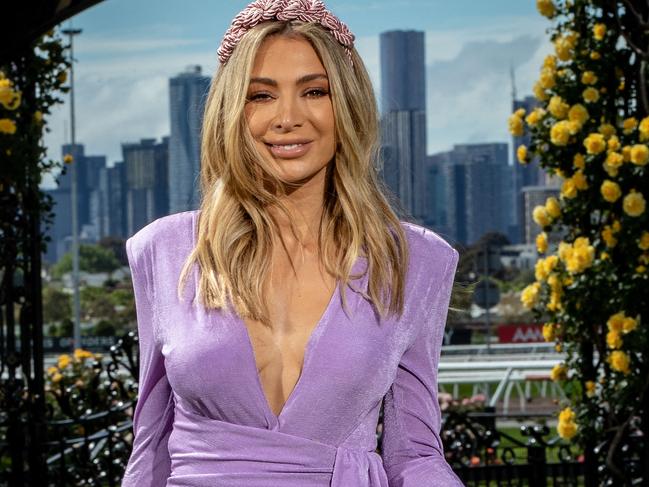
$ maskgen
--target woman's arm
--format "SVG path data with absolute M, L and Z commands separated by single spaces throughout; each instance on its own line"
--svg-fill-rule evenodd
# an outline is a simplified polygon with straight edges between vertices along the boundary
M 437 271 L 432 271 L 426 281 L 433 282 L 425 296 L 419 316 L 419 331 L 401 359 L 395 380 L 385 397 L 383 428 L 382 455 L 390 487 L 454 487 L 463 485 L 446 461 L 440 436 L 441 416 L 437 395 L 437 371 L 452 288 L 459 255 L 457 251 L 448 245 L 443 248 L 436 247 L 434 254 L 427 257 L 433 262 L 442 262 Z M 427 266 L 421 266 L 428 272 Z
M 166 374 L 163 356 L 154 335 L 154 313 L 151 291 L 151 265 L 147 248 L 137 234 L 126 241 L 126 249 L 131 272 L 136 304 L 140 357 L 138 399 L 134 410 L 133 425 L 134 437 L 133 448 L 122 483 L 122 487 L 157 487 L 165 485 L 170 472 L 170 461 L 167 444 L 173 421 L 174 404 L 170 386 Z

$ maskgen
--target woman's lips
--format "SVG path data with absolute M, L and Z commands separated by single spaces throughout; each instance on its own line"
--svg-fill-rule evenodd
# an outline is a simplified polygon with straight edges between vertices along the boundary
M 277 145 L 267 144 L 271 152 L 274 156 L 278 158 L 289 159 L 298 158 L 306 154 L 309 150 L 311 146 L 311 142 L 304 143 L 285 145 Z

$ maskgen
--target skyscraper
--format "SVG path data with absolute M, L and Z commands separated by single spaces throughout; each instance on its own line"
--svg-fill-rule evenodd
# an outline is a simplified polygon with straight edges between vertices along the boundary
M 127 189 L 126 198 L 126 223 L 127 235 L 131 235 L 153 220 L 164 215 L 168 214 L 168 146 L 169 140 L 166 136 L 159 144 L 153 139 L 143 139 L 138 143 L 121 144 L 126 172 Z
M 426 134 L 426 119 L 424 33 L 416 31 L 390 31 L 380 34 L 382 109 L 382 139 L 384 162 L 382 175 L 385 182 L 399 199 L 405 210 L 418 219 L 424 219 L 427 206 L 425 196 Z
M 442 215 L 437 218 L 445 223 L 440 228 L 442 232 L 448 232 L 449 239 L 469 245 L 478 241 L 485 233 L 494 232 L 506 234 L 509 224 L 509 201 L 507 197 L 509 184 L 508 147 L 507 143 L 485 143 L 481 144 L 457 144 L 451 151 L 430 156 L 432 162 L 439 165 L 445 193 L 441 202 L 444 206 Z
M 184 72 L 170 79 L 170 110 L 171 132 L 169 143 L 169 213 L 174 213 L 196 209 L 200 203 L 199 187 L 200 153 L 200 135 L 204 106 L 211 78 L 201 75 L 201 66 L 191 66 Z

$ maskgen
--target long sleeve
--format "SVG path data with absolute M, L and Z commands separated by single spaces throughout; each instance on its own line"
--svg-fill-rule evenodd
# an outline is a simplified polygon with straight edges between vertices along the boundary
M 463 485 L 446 461 L 440 436 L 441 416 L 438 402 L 437 371 L 454 277 L 459 257 L 457 250 L 449 246 L 439 252 L 439 257 L 427 256 L 432 260 L 445 262 L 440 270 L 430 271 L 427 289 L 423 294 L 418 329 L 413 335 L 414 339 L 401 358 L 396 377 L 385 398 L 383 428 L 382 455 L 390 487 L 451 487 Z
M 135 298 L 139 340 L 140 360 L 138 398 L 133 417 L 133 449 L 122 482 L 122 487 L 157 487 L 164 486 L 170 473 L 170 459 L 167 446 L 172 426 L 174 405 L 170 387 L 166 374 L 163 356 L 160 347 L 155 338 L 154 327 L 154 311 L 151 281 L 151 266 L 146 244 L 136 234 L 125 242 L 132 278 Z

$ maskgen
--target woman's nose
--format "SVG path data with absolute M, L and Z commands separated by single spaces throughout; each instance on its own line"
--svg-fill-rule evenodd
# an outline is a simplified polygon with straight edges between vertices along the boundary
M 291 97 L 280 97 L 276 105 L 277 109 L 275 116 L 274 125 L 275 128 L 280 129 L 289 130 L 303 124 L 303 118 L 304 116 L 302 108 L 299 101 Z

